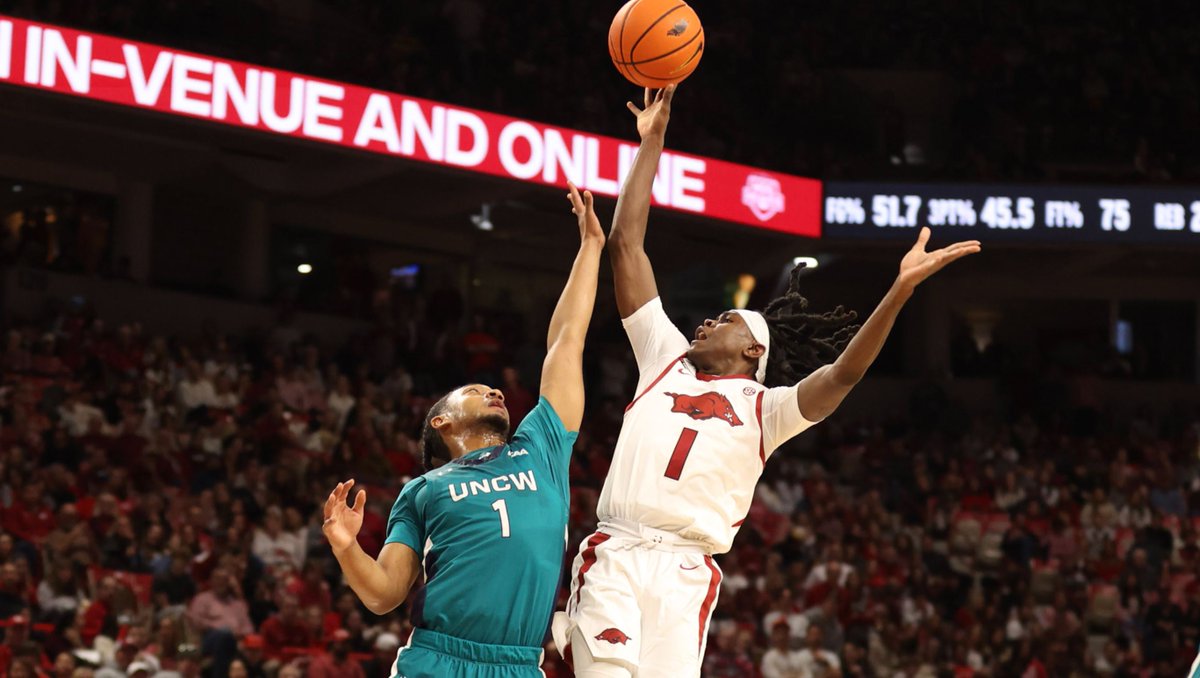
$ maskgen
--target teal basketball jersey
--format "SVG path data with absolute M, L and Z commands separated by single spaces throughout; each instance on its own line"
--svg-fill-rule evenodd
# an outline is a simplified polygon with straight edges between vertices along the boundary
M 405 484 L 389 516 L 386 543 L 404 543 L 422 556 L 426 582 L 423 601 L 414 602 L 413 626 L 478 643 L 541 648 L 555 603 L 564 558 L 569 500 L 568 465 L 577 432 L 568 432 L 550 403 L 543 398 L 518 427 L 509 444 L 477 450 Z

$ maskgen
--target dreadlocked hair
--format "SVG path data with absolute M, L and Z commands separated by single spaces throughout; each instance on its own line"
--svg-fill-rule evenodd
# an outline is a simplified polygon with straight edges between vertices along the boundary
M 447 409 L 450 396 L 456 391 L 452 390 L 436 402 L 430 409 L 423 423 L 421 439 L 422 447 L 422 464 L 426 472 L 434 470 L 434 460 L 448 461 L 450 457 L 450 451 L 438 431 L 431 423 L 433 419 L 444 414 Z
M 853 323 L 858 314 L 841 306 L 830 312 L 819 314 L 807 312 L 809 302 L 798 290 L 799 277 L 805 265 L 800 263 L 791 271 L 786 293 L 770 302 L 762 312 L 770 335 L 770 350 L 763 384 L 769 387 L 791 385 L 821 367 L 834 361 L 861 326 Z

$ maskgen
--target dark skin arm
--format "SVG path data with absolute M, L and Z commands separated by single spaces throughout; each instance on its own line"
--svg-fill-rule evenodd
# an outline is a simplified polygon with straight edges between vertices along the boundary
M 368 609 L 378 615 L 386 614 L 404 602 L 422 568 L 417 553 L 407 545 L 397 543 L 385 544 L 377 560 L 371 557 L 358 545 L 357 536 L 362 526 L 366 497 L 365 490 L 358 490 L 353 507 L 349 506 L 346 500 L 356 481 L 352 480 L 338 484 L 325 503 L 323 531 L 342 570 L 347 583 Z
M 567 429 L 573 431 L 578 429 L 583 416 L 584 394 L 582 356 L 585 340 L 593 310 L 598 282 L 599 261 L 604 248 L 605 236 L 594 210 L 593 195 L 588 191 L 581 192 L 570 183 L 568 196 L 580 230 L 581 245 L 569 277 L 551 319 L 547 339 L 547 355 L 544 361 L 540 392 L 552 405 Z
M 641 144 L 633 164 L 620 192 L 608 241 L 608 250 L 611 258 L 618 310 L 622 318 L 626 318 L 658 295 L 653 269 L 644 249 L 644 239 L 648 222 L 653 183 L 664 146 L 666 129 L 669 121 L 671 104 L 675 90 L 673 85 L 656 93 L 646 89 L 643 110 L 630 102 L 626 106 L 636 115 Z
M 626 105 L 636 116 L 641 145 L 619 195 L 608 246 L 613 268 L 618 310 L 625 319 L 658 295 L 653 269 L 644 247 L 653 183 L 665 141 L 675 86 L 654 93 L 646 89 L 643 109 L 630 102 Z M 922 230 L 917 242 L 902 260 L 898 277 L 892 287 L 835 363 L 822 367 L 800 382 L 797 395 L 801 413 L 811 421 L 821 420 L 833 412 L 865 374 L 878 355 L 901 309 L 918 284 L 951 262 L 980 250 L 979 241 L 964 241 L 930 253 L 925 248 L 930 234 L 927 228 Z M 750 362 L 757 360 L 757 353 L 746 356 Z
M 832 414 L 856 384 L 862 379 L 882 348 L 900 311 L 919 284 L 952 262 L 980 251 L 982 245 L 976 240 L 959 242 L 942 249 L 927 253 L 926 248 L 930 235 L 929 228 L 922 228 L 916 243 L 901 261 L 898 277 L 880 303 L 834 363 L 821 367 L 800 382 L 797 394 L 801 414 L 810 421 L 819 421 Z

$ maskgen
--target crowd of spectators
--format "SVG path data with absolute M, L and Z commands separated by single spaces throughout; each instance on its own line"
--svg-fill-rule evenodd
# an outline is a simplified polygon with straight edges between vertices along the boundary
M 756 665 L 764 678 L 823 676 L 1024 676 L 1177 676 L 1185 673 L 1200 644 L 1199 542 L 1200 486 L 1197 417 L 1171 421 L 1140 417 L 1095 430 L 1094 435 L 1072 435 L 1066 418 L 1021 416 L 1008 423 L 976 418 L 965 432 L 951 434 L 941 426 L 923 431 L 912 419 L 870 426 L 834 421 L 825 423 L 816 455 L 787 457 L 760 483 L 755 508 L 734 552 L 723 561 L 725 602 L 706 665 L 706 676 L 748 676 Z
M 5 324 L 0 366 L 0 677 L 384 676 L 411 629 L 407 604 L 383 618 L 368 614 L 344 584 L 320 532 L 320 503 L 337 481 L 355 476 L 370 496 L 361 541 L 368 552 L 379 551 L 390 502 L 419 468 L 418 428 L 430 403 L 445 389 L 471 379 L 501 385 L 515 423 L 533 406 L 538 347 L 496 314 L 463 319 L 462 302 L 450 289 L 341 346 L 328 346 L 284 322 L 266 334 L 160 337 L 137 323 L 112 326 L 78 306 L 41 320 Z M 725 575 L 708 646 L 706 677 L 1181 676 L 1200 643 L 1200 417 L 1191 411 L 1111 417 L 1101 402 L 1074 403 L 1066 390 L 1009 383 L 1013 401 L 993 414 L 969 414 L 934 389 L 915 392 L 912 410 L 863 422 L 834 417 L 779 452 L 769 464 L 735 549 L 719 559 Z M 1195 69 L 1194 6 L 1154 3 L 911 2 L 907 3 L 706 3 L 695 1 L 708 27 L 708 52 L 671 135 L 682 149 L 825 178 L 1056 179 L 1068 165 L 1107 166 L 1113 179 L 1155 182 L 1194 179 L 1200 93 Z M 631 90 L 612 71 L 604 49 L 579 49 L 581 35 L 603 36 L 612 11 L 587 3 L 424 3 L 63 2 L 0 0 L 0 11 L 622 136 L 631 132 L 621 106 Z M 595 529 L 594 509 L 634 375 L 627 347 L 616 341 L 589 346 L 589 406 L 572 465 L 572 545 Z M 111 214 L 81 211 L 8 211 L 0 254 L 8 261 L 67 262 L 95 273 Z M 875 100 L 858 96 L 844 73 L 852 69 L 931 71 L 952 79 L 945 137 L 917 164 L 907 148 L 911 92 Z M 546 674 L 570 675 L 548 646 Z
M 401 366 L 373 376 L 366 365 L 339 363 L 284 323 L 258 341 L 216 336 L 188 343 L 147 334 L 136 324 L 111 327 L 74 306 L 49 324 L 13 326 L 5 334 L 0 412 L 0 612 L 5 637 L 0 646 L 0 675 L 127 676 L 180 675 L 385 676 L 407 631 L 407 610 L 386 619 L 370 618 L 342 584 L 321 535 L 318 502 L 334 478 L 355 476 L 368 482 L 372 495 L 362 542 L 372 552 L 381 548 L 385 517 L 399 486 L 417 470 L 419 455 L 412 437 L 429 399 L 413 395 L 414 380 Z
M 1196 179 L 1200 89 L 1194 67 L 1198 47 L 1191 30 L 1199 10 L 1190 4 L 923 0 L 887 5 L 861 0 L 849 2 L 726 3 L 695 1 L 706 28 L 706 57 L 681 100 L 688 110 L 675 121 L 671 143 L 682 149 L 821 178 L 906 178 L 1164 181 Z M 632 131 L 621 106 L 632 91 L 610 65 L 603 40 L 619 3 L 490 3 L 480 0 L 398 4 L 367 0 L 304 3 L 128 0 L 120 2 L 60 2 L 1 0 L 0 12 L 87 28 L 524 117 L 625 136 Z M 922 95 L 903 84 L 866 90 L 848 73 L 861 70 L 926 73 L 947 78 L 951 85 Z M 572 96 L 562 96 L 564 83 L 571 83 Z
M 406 479 L 419 473 L 418 427 L 433 396 L 467 379 L 501 384 L 516 423 L 536 397 L 516 368 L 521 352 L 481 315 L 466 332 L 438 335 L 450 362 L 397 349 L 374 361 L 365 338 L 335 350 L 285 324 L 258 336 L 157 337 L 137 324 L 109 326 L 83 308 L 69 308 L 42 323 L 13 323 L 5 333 L 0 401 L 0 676 L 384 676 L 410 629 L 408 605 L 382 618 L 369 614 L 346 588 L 320 532 L 320 504 L 336 481 L 355 476 L 369 491 L 361 542 L 368 552 L 379 551 L 391 502 Z M 1180 675 L 1200 642 L 1198 419 L 1191 412 L 1117 419 L 1045 403 L 1004 416 L 946 417 L 936 391 L 915 391 L 912 411 L 869 422 L 833 418 L 774 455 L 733 551 L 719 559 L 724 576 L 703 675 L 771 678 Z M 634 374 L 625 347 L 608 343 L 589 350 L 592 396 L 572 464 L 572 544 L 594 530 L 596 501 Z M 548 646 L 547 675 L 570 675 Z

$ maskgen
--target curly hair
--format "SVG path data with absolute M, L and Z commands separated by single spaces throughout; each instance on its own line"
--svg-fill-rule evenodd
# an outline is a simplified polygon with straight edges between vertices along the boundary
M 792 385 L 820 367 L 835 360 L 861 326 L 854 323 L 858 314 L 839 305 L 832 311 L 820 314 L 807 312 L 809 301 L 798 291 L 800 274 L 806 265 L 800 263 L 791 271 L 786 293 L 770 302 L 761 313 L 768 324 L 771 346 L 763 384 L 769 387 Z

